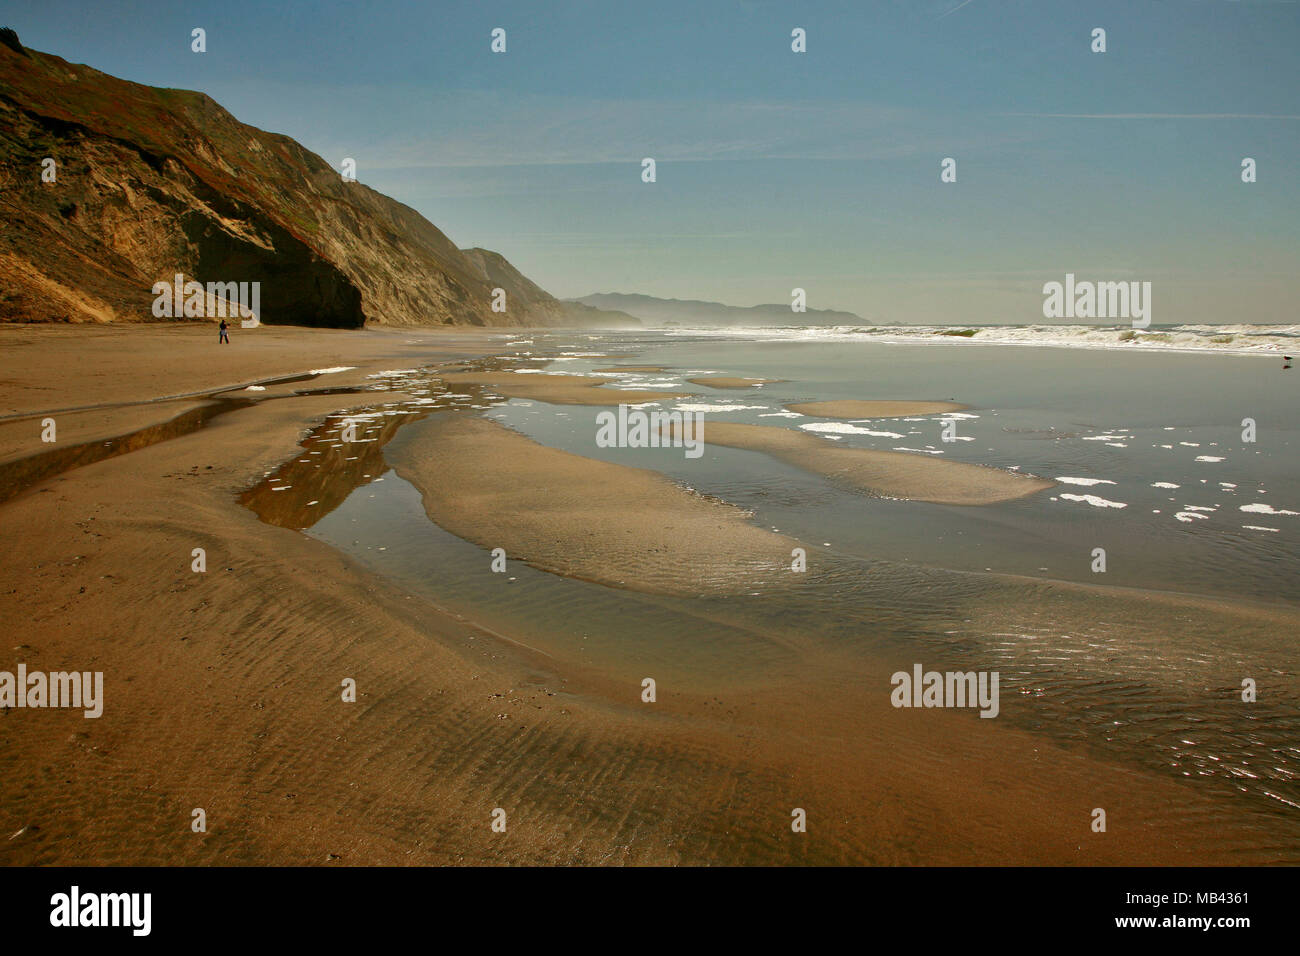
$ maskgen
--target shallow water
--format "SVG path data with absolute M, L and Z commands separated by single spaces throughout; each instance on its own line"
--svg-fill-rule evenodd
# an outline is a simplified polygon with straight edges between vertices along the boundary
M 1017 502 L 977 508 L 863 499 L 755 453 L 712 448 L 701 461 L 650 450 L 605 450 L 594 447 L 596 409 L 563 409 L 565 416 L 511 402 L 499 421 L 574 453 L 660 468 L 746 507 L 761 505 L 761 523 L 782 527 L 796 519 L 841 550 L 969 570 L 989 570 L 1111 584 L 1294 601 L 1300 598 L 1300 515 L 1268 514 L 1267 510 L 1300 512 L 1300 436 L 1294 414 L 1300 381 L 1276 359 L 1257 356 L 1129 353 L 1048 348 L 722 341 L 712 339 L 650 340 L 636 361 L 674 366 L 682 372 L 629 376 L 629 381 L 673 387 L 700 370 L 789 380 L 740 392 L 686 386 L 708 396 L 676 404 L 706 409 L 706 422 L 713 420 L 792 427 L 847 424 L 884 435 L 831 433 L 843 446 L 915 450 L 960 461 L 1016 468 L 1025 473 L 1114 484 L 1073 484 Z M 973 407 L 955 419 L 957 441 L 941 441 L 941 416 L 850 423 L 781 415 L 786 402 L 851 398 L 952 399 Z M 1094 547 L 1107 550 L 1106 575 L 1092 572 Z M 1245 417 L 1256 421 L 1256 442 L 1241 441 Z M 564 372 L 582 372 L 597 363 L 564 362 Z
M 1294 668 L 1297 516 L 1239 510 L 1263 502 L 1278 511 L 1300 511 L 1296 431 L 1288 420 L 1295 380 L 1273 360 L 1225 355 L 1112 354 L 1100 351 L 734 341 L 641 333 L 535 336 L 517 343 L 518 352 L 560 359 L 528 364 L 538 372 L 579 373 L 613 364 L 605 353 L 633 354 L 623 364 L 672 366 L 668 370 L 611 377 L 625 387 L 678 388 L 685 378 L 714 373 L 787 379 L 743 392 L 686 386 L 702 396 L 668 405 L 705 408 L 705 442 L 710 419 L 792 427 L 819 421 L 782 413 L 784 403 L 841 398 L 955 399 L 973 407 L 955 420 L 961 441 L 942 442 L 939 417 L 856 423 L 863 432 L 835 433 L 844 446 L 927 449 L 953 459 L 1113 484 L 1066 484 L 1020 501 L 970 508 L 867 498 L 758 453 L 711 446 L 695 461 L 678 449 L 603 449 L 594 445 L 596 408 L 502 399 L 489 389 L 446 386 L 419 369 L 375 379 L 375 387 L 402 388 L 413 400 L 382 394 L 358 415 L 358 441 L 339 442 L 344 416 L 333 416 L 292 459 L 244 496 L 264 520 L 308 531 L 403 585 L 558 659 L 635 680 L 645 672 L 695 689 L 790 679 L 815 666 L 853 675 L 887 695 L 889 674 L 921 661 L 928 668 L 1001 672 L 1002 720 L 1108 759 L 1199 782 L 1232 801 L 1237 842 L 1283 860 L 1300 853 L 1300 682 Z M 660 597 L 568 580 L 510 560 L 506 574 L 491 573 L 489 553 L 440 530 L 425 517 L 418 492 L 388 468 L 382 450 L 388 441 L 419 441 L 422 419 L 444 414 L 485 414 L 546 444 L 591 457 L 652 469 L 752 511 L 756 522 L 809 545 L 809 573 L 739 596 Z M 1274 606 L 1286 620 L 1148 600 L 1124 588 L 1191 593 Z M 1261 697 L 1251 705 L 1239 700 L 1243 677 L 1257 680 Z M 1258 442 L 1241 441 L 1241 418 L 1258 422 Z M 1092 495 L 1127 507 L 1100 507 L 1062 494 Z M 1107 572 L 1091 571 L 1096 547 L 1106 549 Z

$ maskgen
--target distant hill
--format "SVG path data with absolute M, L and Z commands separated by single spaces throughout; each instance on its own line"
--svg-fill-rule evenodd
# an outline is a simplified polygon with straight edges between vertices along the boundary
M 520 303 L 534 318 L 532 324 L 543 325 L 600 325 L 605 327 L 626 326 L 640 326 L 642 322 L 628 314 L 614 309 L 606 310 L 572 300 L 556 300 L 521 273 L 499 253 L 480 248 L 460 250 L 476 271 L 492 288 L 502 288 L 506 293 L 507 303 Z
M 665 299 L 639 294 L 597 293 L 578 298 L 573 301 L 601 309 L 619 310 L 644 321 L 649 325 L 716 326 L 787 326 L 810 325 L 827 326 L 868 324 L 860 316 L 844 311 L 808 309 L 805 313 L 793 313 L 789 304 L 767 304 L 750 307 L 737 307 L 709 301 Z
M 0 34 L 0 321 L 152 321 L 153 283 L 179 274 L 202 283 L 259 282 L 262 322 L 333 327 L 363 326 L 636 324 L 632 319 L 557 300 L 520 275 L 502 256 L 481 249 L 464 253 L 418 212 L 356 181 L 344 181 L 339 170 L 290 138 L 243 124 L 203 93 L 138 85 L 24 46 L 12 30 Z M 491 311 L 494 287 L 507 289 L 506 312 Z M 53 158 L 55 181 L 41 177 Z

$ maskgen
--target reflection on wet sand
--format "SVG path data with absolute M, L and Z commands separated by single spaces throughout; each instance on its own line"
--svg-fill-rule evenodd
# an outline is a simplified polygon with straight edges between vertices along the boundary
M 1204 840 L 1205 859 L 1293 860 L 1297 841 L 1296 722 L 1287 705 L 1298 689 L 1268 638 L 1280 628 L 1295 628 L 1289 608 L 1257 609 L 1226 602 L 1195 604 L 1178 596 L 1074 586 L 823 555 L 808 580 L 779 587 L 755 586 L 749 601 L 638 595 L 540 574 L 506 596 L 482 583 L 487 575 L 458 577 L 446 554 L 395 547 L 391 559 L 367 555 L 376 569 L 414 584 L 437 601 L 453 588 L 461 606 L 495 607 L 494 624 L 550 655 L 558 667 L 633 674 L 629 649 L 643 620 L 650 636 L 703 686 L 764 659 L 767 667 L 749 670 L 749 693 L 768 702 L 778 686 L 789 707 L 807 707 L 792 686 L 813 696 L 822 734 L 852 734 L 853 715 L 842 702 L 874 686 L 887 696 L 889 674 L 922 660 L 938 668 L 997 670 L 1002 674 L 1003 711 L 998 726 L 1032 734 L 1110 766 L 1148 769 L 1169 782 L 1198 778 L 1197 799 L 1171 805 L 1164 819 Z M 393 376 L 383 384 L 403 394 L 329 419 L 301 444 L 302 451 L 241 497 L 265 522 L 305 530 L 346 504 L 353 519 L 385 506 L 383 493 L 365 507 L 350 495 L 386 475 L 385 447 L 400 430 L 435 413 L 470 414 L 503 400 L 490 386 L 457 382 L 451 392 L 445 377 L 428 371 Z M 897 738 L 876 748 L 874 760 L 900 760 L 909 746 L 943 750 L 942 738 L 959 741 L 970 759 L 1010 766 L 1009 737 L 974 732 L 944 716 L 941 727 L 926 714 L 897 715 L 885 710 L 873 719 L 890 723 Z M 1236 672 L 1271 674 L 1270 698 L 1248 712 L 1236 696 Z M 615 619 L 622 639 L 586 644 L 576 657 L 565 635 L 607 632 Z M 1236 656 L 1228 662 L 1215 647 L 1222 634 L 1231 634 Z M 834 771 L 849 777 L 869 771 L 870 759 L 858 766 Z M 1231 812 L 1235 826 L 1223 831 L 1215 821 Z M 421 425 L 402 439 L 418 448 Z M 354 441 L 341 441 L 349 422 L 357 426 Z M 653 655 L 652 644 L 640 644 L 635 658 Z M 771 724 L 773 714 L 755 714 L 759 726 Z M 463 380 L 483 372 L 461 366 Z M 389 491 L 404 487 L 390 472 Z M 770 642 L 779 653 L 756 652 Z M 584 653 L 598 647 L 603 659 Z M 703 648 L 702 628 L 712 636 Z
M 381 479 L 389 467 L 384 458 L 384 448 L 403 426 L 439 411 L 483 409 L 490 404 L 485 388 L 465 385 L 463 392 L 453 392 L 429 373 L 415 370 L 399 376 L 387 376 L 384 388 L 400 388 L 404 394 L 396 401 L 364 406 L 347 413 L 331 415 L 299 444 L 302 451 L 240 495 L 240 502 L 269 524 L 300 530 L 309 528 L 336 508 L 361 486 Z

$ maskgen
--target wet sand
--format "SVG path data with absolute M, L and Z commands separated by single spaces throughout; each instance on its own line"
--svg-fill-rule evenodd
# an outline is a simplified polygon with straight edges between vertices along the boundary
M 638 591 L 692 595 L 706 591 L 750 591 L 760 580 L 788 575 L 796 540 L 757 528 L 739 508 L 686 490 L 658 473 L 595 460 L 543 446 L 518 433 L 484 419 L 443 415 L 412 427 L 392 442 L 386 455 L 399 474 L 420 490 L 428 516 L 438 525 L 487 549 L 503 548 L 508 557 L 554 573 Z
M 502 334 L 479 330 L 436 333 L 422 330 L 314 330 L 264 325 L 252 330 L 231 329 L 229 345 L 218 345 L 216 328 L 207 323 L 184 323 L 169 325 L 117 326 L 68 326 L 0 325 L 0 360 L 3 378 L 0 390 L 0 416 L 73 407 L 101 406 L 113 403 L 155 401 L 161 398 L 199 395 L 226 388 L 240 388 L 272 378 L 321 369 L 359 364 L 359 360 L 405 357 L 409 362 L 426 354 L 444 357 L 480 354 L 502 340 Z M 329 377 L 331 385 L 354 381 L 360 376 L 341 373 Z
M 477 331 L 369 330 L 309 330 L 265 325 L 251 330 L 231 329 L 231 345 L 217 345 L 215 328 L 207 323 L 180 323 L 163 325 L 85 326 L 0 325 L 0 462 L 50 449 L 40 441 L 40 417 L 55 416 L 58 445 L 104 438 L 172 418 L 191 406 L 183 401 L 226 389 L 254 399 L 285 393 L 267 382 L 318 370 L 367 365 L 314 378 L 311 387 L 343 387 L 363 384 L 367 373 L 389 367 L 381 362 L 400 359 L 408 366 L 486 352 L 502 341 L 501 333 Z M 255 384 L 266 388 L 266 393 L 244 391 Z
M 775 379 L 733 377 L 700 377 L 686 379 L 690 383 L 718 389 L 745 389 L 778 383 L 784 380 Z
M 888 664 L 813 654 L 783 680 L 695 695 L 661 684 L 656 704 L 640 703 L 642 673 L 600 673 L 522 647 L 379 578 L 313 537 L 261 522 L 236 502 L 240 491 L 294 452 L 305 430 L 348 403 L 349 396 L 314 395 L 259 402 L 215 419 L 200 430 L 61 474 L 0 505 L 0 532 L 9 547 L 0 568 L 0 619 L 5 620 L 4 668 L 95 669 L 105 672 L 104 716 L 94 721 L 68 710 L 0 709 L 0 864 L 310 865 L 868 863 L 1061 864 L 1224 863 L 1249 861 L 1216 840 L 1224 807 L 1192 786 L 1074 752 L 968 713 L 892 709 L 888 703 Z M 31 412 L 86 403 L 87 396 L 158 397 L 330 364 L 360 365 L 357 375 L 472 353 L 463 337 L 431 337 L 395 366 L 392 347 L 284 329 L 285 354 L 200 373 L 180 362 L 139 364 L 131 347 L 119 351 L 117 368 L 92 344 L 83 356 L 111 379 L 88 382 L 76 338 L 36 333 L 19 362 L 3 365 L 0 405 Z M 125 343 L 174 355 L 167 332 L 140 326 L 123 332 Z M 1089 832 L 1089 811 L 1100 804 L 1112 815 L 1109 834 Z M 1190 830 L 1171 809 L 1199 808 L 1206 825 Z M 793 807 L 809 811 L 808 833 L 790 832 Z M 191 832 L 191 810 L 207 811 L 207 833 Z M 343 678 L 357 681 L 357 703 L 339 699 Z M 207 549 L 207 572 L 190 570 L 194 547 Z M 495 807 L 508 813 L 508 833 L 490 830 Z
M 846 419 L 894 418 L 929 415 L 966 410 L 970 406 L 948 401 L 898 401 L 876 400 L 836 400 L 832 401 L 807 402 L 788 404 L 784 406 L 788 410 L 811 416 Z
M 612 389 L 599 387 L 610 383 L 606 378 L 576 375 L 526 373 L 504 370 L 481 372 L 447 372 L 439 377 L 450 384 L 489 386 L 495 391 L 508 398 L 528 399 L 553 404 L 578 405 L 617 405 L 669 400 L 686 397 L 691 393 L 644 390 Z
M 988 467 L 900 452 L 838 447 L 822 438 L 780 427 L 706 422 L 703 433 L 705 443 L 761 452 L 824 477 L 840 485 L 875 496 L 958 505 L 982 505 L 1024 497 L 1054 486 L 1056 482 Z

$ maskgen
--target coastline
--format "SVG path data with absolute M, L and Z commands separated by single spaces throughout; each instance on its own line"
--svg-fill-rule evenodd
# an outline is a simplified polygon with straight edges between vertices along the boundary
M 295 453 L 294 441 L 316 422 L 356 400 L 343 394 L 295 396 L 268 388 L 266 400 L 217 418 L 201 429 L 56 476 L 0 505 L 0 525 L 16 556 L 0 570 L 0 614 L 24 624 L 8 659 L 50 669 L 90 667 L 106 672 L 105 715 L 97 721 L 64 711 L 0 711 L 0 773 L 13 782 L 0 799 L 0 864 L 296 864 L 565 863 L 1100 864 L 1245 862 L 1249 857 L 1215 837 L 1220 803 L 1189 785 L 1059 747 L 1026 732 L 962 714 L 931 711 L 920 722 L 859 679 L 873 672 L 887 689 L 888 664 L 867 661 L 848 671 L 834 653 L 812 654 L 788 680 L 725 691 L 725 699 L 665 689 L 652 710 L 638 700 L 640 674 L 610 675 L 502 640 L 361 568 L 354 560 L 307 535 L 263 523 L 236 502 L 241 489 Z M 136 326 L 92 374 L 67 360 L 76 337 L 36 336 L 24 351 L 24 367 L 40 387 L 15 385 L 7 368 L 0 406 L 28 422 L 68 394 L 131 402 L 241 378 L 228 367 L 194 367 L 210 345 L 178 346 L 170 331 Z M 415 336 L 405 329 L 352 340 L 305 330 L 274 330 L 287 347 L 248 372 L 264 379 L 338 365 L 356 366 L 328 383 L 354 386 L 374 371 L 493 354 L 493 337 L 458 332 Z M 1100 841 L 1087 832 L 1088 805 L 1099 800 L 1127 824 Z M 75 432 L 84 442 L 121 433 L 116 411 Z M 812 840 L 792 839 L 788 816 L 795 805 L 810 810 Z M 161 404 L 131 407 L 131 425 L 171 412 Z M 508 835 L 492 834 L 488 816 L 496 806 L 511 814 Z M 6 430 L 0 450 L 20 455 L 32 439 Z M 340 701 L 340 680 L 357 680 L 357 703 Z M 208 811 L 208 833 L 190 831 L 194 807 Z M 190 571 L 193 547 L 207 549 L 207 572 Z M 1062 815 L 1059 795 L 1083 793 L 1073 814 Z

